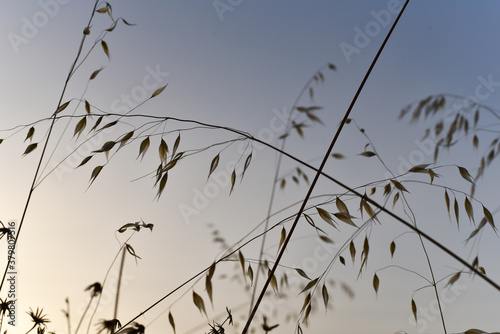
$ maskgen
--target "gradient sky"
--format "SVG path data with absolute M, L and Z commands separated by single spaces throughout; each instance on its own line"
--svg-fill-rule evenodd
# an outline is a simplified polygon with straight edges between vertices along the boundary
M 80 98 L 92 71 L 104 67 L 83 97 L 95 106 L 109 112 L 123 112 L 139 103 L 142 92 L 149 94 L 168 83 L 162 94 L 138 108 L 134 113 L 191 119 L 241 129 L 276 145 L 281 134 L 275 131 L 311 76 L 328 62 L 336 65 L 336 71 L 322 69 L 326 83 L 314 86 L 314 104 L 324 107 L 317 114 L 325 124 L 304 129 L 305 139 L 291 134 L 285 150 L 317 166 L 361 80 L 395 18 L 392 9 L 400 9 L 404 1 L 223 1 L 228 11 L 216 10 L 217 1 L 112 1 L 114 18 L 122 17 L 136 26 L 119 25 L 105 37 L 111 57 L 110 62 L 99 46 L 94 50 L 73 78 L 64 99 Z M 122 225 L 142 219 L 155 225 L 153 232 L 141 231 L 129 241 L 142 260 L 127 259 L 118 317 L 123 324 L 211 263 L 222 250 L 213 240 L 214 229 L 231 245 L 239 240 L 265 219 L 277 157 L 274 152 L 254 146 L 252 162 L 243 181 L 229 197 L 230 186 L 214 187 L 216 194 L 206 201 L 199 213 L 188 216 L 181 211 L 208 192 L 207 176 L 211 160 L 223 147 L 215 147 L 189 159 L 173 169 L 162 197 L 156 202 L 152 179 L 141 177 L 157 168 L 159 136 L 153 137 L 151 147 L 142 162 L 137 157 L 140 140 L 136 140 L 114 157 L 87 191 L 92 168 L 107 161 L 103 156 L 93 158 L 85 167 L 73 169 L 91 151 L 142 124 L 139 119 L 105 132 L 77 150 L 79 142 L 71 138 L 76 122 L 59 122 L 50 143 L 43 176 L 70 152 L 76 151 L 35 189 L 19 241 L 18 328 L 6 327 L 11 334 L 25 332 L 30 325 L 25 310 L 42 306 L 51 320 L 49 331 L 68 332 L 62 310 L 67 296 L 70 300 L 73 331 L 88 300 L 84 287 L 102 280 L 126 236 L 114 233 Z M 484 92 L 481 102 L 495 109 L 500 103 L 500 39 L 499 5 L 498 1 L 412 1 L 394 32 L 351 114 L 357 125 L 364 129 L 388 167 L 395 173 L 409 169 L 404 163 L 418 156 L 430 164 L 433 157 L 421 136 L 432 121 L 410 125 L 397 119 L 400 109 L 431 94 L 447 93 L 470 97 Z M 354 266 L 345 251 L 346 267 L 336 263 L 328 276 L 335 281 L 327 314 L 319 301 L 306 333 L 381 333 L 434 333 L 442 330 L 430 288 L 413 293 L 427 284 L 417 275 L 395 268 L 379 271 L 380 287 L 377 297 L 372 288 L 373 273 L 393 263 L 429 277 L 422 250 L 415 235 L 399 235 L 407 230 L 381 214 L 382 225 L 373 224 L 354 239 L 359 252 Z M 5 130 L 49 117 L 54 110 L 94 2 L 62 0 L 20 1 L 6 0 L 0 17 L 1 43 L 0 130 Z M 500 246 L 491 228 L 483 233 L 480 246 L 463 243 L 473 229 L 462 209 L 460 232 L 448 218 L 441 189 L 406 183 L 419 226 L 471 262 L 479 249 L 481 262 L 492 279 L 500 281 L 497 256 Z M 498 292 L 478 279 L 464 274 L 453 290 L 440 283 L 449 334 L 475 328 L 498 332 Z M 0 220 L 19 222 L 41 149 L 23 157 L 27 127 L 18 132 L 2 131 L 0 178 Z M 347 156 L 342 160 L 331 159 L 324 171 L 354 187 L 385 178 L 385 169 L 373 158 L 359 157 L 367 141 L 351 123 L 343 132 L 335 150 Z M 335 242 L 332 247 L 319 240 L 310 225 L 301 225 L 282 262 L 287 267 L 303 267 L 311 278 L 321 275 L 330 258 L 317 255 L 336 251 L 355 230 L 343 224 L 339 232 L 315 217 Z M 150 333 L 172 333 L 167 316 L 169 308 L 176 319 L 177 333 L 208 332 L 207 319 L 193 306 L 191 285 L 177 294 L 138 319 Z M 224 263 L 217 269 L 214 287 L 214 308 L 209 304 L 202 279 L 193 289 L 204 298 L 210 320 L 229 306 L 240 326 L 247 313 L 248 294 L 242 291 L 242 275 L 237 263 Z M 285 302 L 270 298 L 272 320 L 282 324 L 273 333 L 292 333 L 295 321 L 284 323 L 286 313 L 300 311 L 304 296 L 297 296 L 301 288 L 293 285 Z M 439 165 L 459 164 L 473 171 L 487 145 L 474 152 L 469 136 L 463 146 L 442 155 Z M 492 211 L 498 206 L 498 164 L 493 163 L 478 185 L 477 198 Z M 234 137 L 224 131 L 182 131 L 180 150 L 199 148 Z M 286 189 L 277 193 L 274 210 L 299 202 L 308 189 L 303 181 L 298 187 L 288 176 Z M 428 247 L 438 280 L 462 268 L 432 246 Z M 438 183 L 468 191 L 468 185 L 451 165 L 437 172 L 447 176 Z M 112 317 L 115 291 L 106 289 L 96 320 Z M 229 161 L 241 159 L 236 144 L 222 152 L 217 175 L 223 175 Z M 371 252 L 367 270 L 357 279 L 364 236 L 370 236 Z M 88 42 L 94 41 L 100 31 L 109 27 L 110 20 L 103 14 L 96 15 Z M 281 227 L 268 235 L 266 253 L 270 262 L 275 256 Z M 322 179 L 313 195 L 342 193 L 341 189 Z M 258 259 L 260 238 L 241 250 L 248 259 Z M 422 312 L 418 326 L 411 321 L 410 302 L 413 296 Z M 33 142 L 44 140 L 48 123 L 38 123 Z M 285 159 L 281 175 L 291 175 L 297 164 Z M 73 102 L 64 113 L 82 115 L 85 109 Z M 346 199 L 352 214 L 359 218 L 359 201 Z M 341 282 L 348 284 L 356 294 L 353 300 L 342 291 Z M 390 259 L 389 244 L 398 236 L 395 258 Z M 308 282 L 291 271 L 288 277 L 304 285 Z M 111 269 L 110 284 L 116 284 L 117 263 Z M 164 136 L 171 148 L 177 131 Z M 313 105 L 306 93 L 298 105 Z M 167 123 L 167 131 L 175 130 L 179 123 Z M 292 215 L 297 205 L 277 217 Z M 254 320 L 260 334 L 261 313 Z M 317 198 L 310 204 L 318 204 L 326 198 Z M 482 125 L 492 121 L 485 115 Z

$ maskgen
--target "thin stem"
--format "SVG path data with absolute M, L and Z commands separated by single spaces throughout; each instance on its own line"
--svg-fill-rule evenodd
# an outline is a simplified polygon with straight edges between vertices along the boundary
M 120 254 L 120 252 L 126 243 L 132 238 L 134 234 L 131 235 L 131 236 L 127 238 L 116 254 L 110 266 L 109 266 L 102 283 L 102 288 L 104 291 L 108 277 L 115 262 Z M 102 293 L 101 293 L 98 298 L 96 308 L 95 306 L 94 311 L 91 316 L 89 322 L 86 333 L 89 334 L 91 325 L 94 317 L 96 313 L 102 297 Z
M 426 257 L 430 272 L 432 280 L 432 284 L 436 298 L 439 310 L 441 320 L 443 328 L 445 334 L 447 334 L 447 331 L 444 316 L 439 294 L 437 289 L 437 285 L 434 274 L 433 270 L 428 253 L 423 241 L 422 236 L 418 233 L 419 239 Z
M 445 334 L 447 334 L 446 324 L 445 323 L 443 310 L 441 304 L 439 293 L 438 293 L 436 280 L 435 278 L 432 264 L 422 237 L 420 233 L 418 233 L 418 238 L 425 256 L 426 260 L 431 276 L 431 284 L 434 290 L 435 295 L 437 300 L 438 307 L 443 328 Z M 390 172 L 394 179 L 396 179 L 395 175 L 391 171 L 384 162 L 376 150 L 375 146 L 371 140 L 364 131 L 363 134 L 373 148 L 380 163 Z M 414 213 L 409 204 L 403 191 L 401 195 L 409 211 L 408 216 L 413 222 L 414 226 L 417 227 L 417 220 Z M 406 209 L 403 210 L 406 212 Z
M 5 316 L 5 312 L 3 312 L 1 313 L 0 322 L 0 332 L 1 334 L 1 329 L 3 325 L 3 320 Z M 70 334 L 72 333 L 67 333 Z
M 118 281 L 116 293 L 115 303 L 114 314 L 113 319 L 117 319 L 117 315 L 119 300 L 120 291 L 122 275 L 124 266 L 126 251 L 126 245 L 124 245 L 122 252 L 122 256 L 120 266 Z
M 410 1 L 407 0 L 378 51 L 350 104 L 338 129 L 333 139 L 315 176 L 300 208 L 295 218 L 295 220 L 291 228 L 273 267 L 268 277 L 255 306 L 241 334 L 246 334 L 248 331 L 253 319 L 266 291 L 282 257 L 297 225 L 299 220 L 316 184 L 327 161 L 349 116 L 363 88 L 375 65 L 379 57 L 401 16 Z
M 82 323 L 84 319 L 86 314 L 88 311 L 93 300 L 95 296 L 96 295 L 92 294 L 88 304 L 87 305 L 83 313 L 75 330 L 75 333 L 73 334 L 77 334 Z M 68 316 L 68 318 L 68 329 L 70 325 L 69 318 Z M 71 334 L 70 330 L 68 333 Z
M 35 323 L 32 328 L 31 328 L 24 334 L 27 334 L 33 330 L 35 327 L 36 329 L 37 324 Z

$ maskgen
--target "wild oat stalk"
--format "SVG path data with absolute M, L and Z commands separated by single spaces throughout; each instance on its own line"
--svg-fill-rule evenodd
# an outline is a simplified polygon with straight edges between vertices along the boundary
M 120 266 L 117 286 L 115 302 L 114 314 L 113 319 L 117 319 L 117 315 L 119 302 L 120 291 L 122 276 L 124 266 L 126 251 L 127 253 L 127 249 L 124 244 L 123 248 Z

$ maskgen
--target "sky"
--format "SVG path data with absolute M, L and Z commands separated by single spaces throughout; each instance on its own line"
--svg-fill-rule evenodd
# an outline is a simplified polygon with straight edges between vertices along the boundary
M 221 257 L 227 245 L 240 245 L 261 233 L 272 191 L 278 154 L 266 147 L 246 141 L 217 145 L 238 138 L 236 134 L 171 120 L 156 127 L 148 117 L 129 118 L 94 135 L 88 132 L 98 117 L 87 118 L 87 127 L 77 139 L 72 133 L 85 114 L 85 107 L 75 99 L 87 99 L 93 112 L 124 113 L 194 120 L 243 131 L 278 148 L 292 106 L 321 106 L 315 113 L 323 123 L 308 123 L 302 139 L 295 130 L 287 137 L 285 151 L 313 165 L 318 166 L 353 96 L 404 1 L 395 0 L 359 1 L 259 1 L 237 0 L 194 1 L 127 1 L 111 2 L 113 17 L 126 19 L 105 35 L 109 58 L 99 42 L 72 77 L 62 101 L 72 101 L 60 115 L 78 115 L 56 122 L 26 216 L 17 248 L 16 327 L 4 325 L 9 333 L 24 333 L 32 325 L 26 311 L 42 306 L 51 321 L 47 329 L 68 333 L 63 311 L 69 298 L 72 333 L 90 298 L 86 286 L 103 280 L 109 268 L 108 280 L 94 322 L 112 317 L 120 260 L 113 262 L 123 242 L 128 242 L 141 259 L 126 256 L 118 312 L 119 321 L 125 323 Z M 324 172 L 367 194 L 371 187 L 365 185 L 392 177 L 376 157 L 359 156 L 364 151 L 374 151 L 396 176 L 417 164 L 433 163 L 434 142 L 421 136 L 443 116 L 409 124 L 409 118 L 397 120 L 401 109 L 436 93 L 471 97 L 496 111 L 500 101 L 498 1 L 411 1 L 372 72 L 334 149 L 346 158 L 329 159 Z M 299 293 L 308 281 L 293 268 L 302 268 L 312 280 L 320 276 L 338 251 L 347 262 L 343 266 L 337 257 L 325 278 L 330 297 L 327 313 L 318 288 L 309 325 L 301 324 L 304 332 L 436 333 L 442 330 L 432 289 L 425 287 L 430 274 L 418 237 L 384 214 L 379 214 L 380 224 L 370 221 L 354 238 L 357 254 L 354 263 L 342 245 L 358 230 L 341 222 L 336 230 L 321 219 L 313 206 L 319 206 L 333 213 L 338 211 L 332 200 L 341 195 L 359 227 L 368 219 L 361 219 L 358 200 L 327 180 L 320 178 L 307 212 L 334 243 L 325 243 L 305 220 L 301 220 L 282 261 L 277 278 L 287 275 L 291 287 L 282 287 L 279 299 L 271 290 L 253 323 L 258 334 L 265 313 L 271 323 L 281 324 L 272 333 L 292 333 L 305 296 Z M 60 0 L 18 1 L 6 0 L 0 18 L 1 54 L 0 107 L 0 157 L 0 221 L 19 224 L 50 123 L 44 120 L 54 112 L 94 5 L 92 1 Z M 489 277 L 500 283 L 497 255 L 500 245 L 490 227 L 482 232 L 480 242 L 463 242 L 473 230 L 462 203 L 470 184 L 459 175 L 457 165 L 466 167 L 473 176 L 498 123 L 481 108 L 479 149 L 472 149 L 472 132 L 449 151 L 442 150 L 435 166 L 440 177 L 429 187 L 427 174 L 400 179 L 409 191 L 406 196 L 421 228 L 471 262 L 477 254 Z M 240 333 L 249 309 L 249 278 L 244 279 L 237 259 L 218 263 L 213 282 L 214 306 L 208 299 L 204 274 L 138 318 L 149 333 L 173 333 L 167 313 L 174 315 L 177 333 L 209 332 L 208 322 L 232 308 L 236 325 L 225 330 Z M 426 242 L 443 307 L 448 333 L 459 333 L 475 327 L 488 332 L 498 331 L 498 290 L 465 273 L 452 287 L 445 284 L 462 266 Z M 284 158 L 278 177 L 287 183 L 274 196 L 272 225 L 296 212 L 309 187 L 303 179 L 295 185 L 297 163 Z M 151 176 L 159 164 L 158 149 L 162 137 L 171 151 L 180 132 L 179 151 L 193 152 L 172 169 L 160 199 Z M 477 183 L 474 205 L 477 224 L 482 217 L 481 203 L 495 213 L 498 203 L 496 171 L 499 165 L 494 160 Z M 102 153 L 75 169 L 85 157 L 133 129 L 135 137 L 108 160 Z M 264 257 L 272 264 L 276 257 L 282 228 L 288 232 L 292 222 L 288 220 L 267 234 Z M 106 13 L 95 14 L 83 55 L 112 23 Z M 447 215 L 443 187 L 460 201 L 460 227 Z M 255 271 L 262 238 L 256 238 L 240 250 Z M 140 221 L 155 224 L 152 231 L 144 229 L 135 234 L 116 232 L 123 224 Z M 253 157 L 242 181 L 239 173 L 232 192 L 230 181 L 235 162 L 240 170 L 251 151 Z M 358 277 L 364 237 L 371 241 L 368 265 Z M 193 290 L 204 299 L 208 318 L 193 305 Z M 445 111 L 454 116 L 453 104 L 464 105 L 460 99 L 448 99 Z M 139 146 L 149 134 L 151 145 L 142 159 Z M 418 323 L 412 320 L 411 298 L 419 309 Z M 93 168 L 106 164 L 89 188 Z M 218 167 L 207 180 L 212 160 L 219 155 Z M 33 153 L 22 155 L 29 143 L 40 143 Z M 384 181 L 378 184 L 376 199 L 382 201 Z M 372 287 L 375 272 L 380 281 L 377 295 Z M 7 240 L 1 240 L 5 254 L 0 267 L 6 264 Z M 388 248 L 394 239 L 397 246 L 393 259 Z M 300 166 L 311 181 L 315 173 Z M 36 130 L 31 139 L 26 136 L 31 125 Z M 166 85 L 160 95 L 146 99 Z M 101 69 L 97 76 L 89 82 L 90 74 Z M 79 334 L 87 330 L 88 316 Z M 400 205 L 394 212 L 404 215 Z M 386 206 L 392 209 L 392 196 Z

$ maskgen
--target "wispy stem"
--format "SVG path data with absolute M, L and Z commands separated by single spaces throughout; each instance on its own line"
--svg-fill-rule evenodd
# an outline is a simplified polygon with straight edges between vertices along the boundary
M 124 245 L 123 248 L 122 252 L 122 256 L 120 265 L 118 281 L 117 286 L 115 302 L 114 314 L 113 319 L 117 319 L 118 306 L 119 302 L 120 291 L 122 276 L 124 265 L 125 258 L 126 252 L 126 245 Z
M 86 314 L 88 311 L 93 300 L 95 296 L 96 295 L 92 294 L 88 304 L 87 305 L 83 313 L 75 330 L 75 333 L 73 334 L 77 334 L 82 323 L 84 319 Z M 68 329 L 70 328 L 69 325 L 70 327 L 69 316 L 68 318 Z M 71 334 L 70 330 L 68 333 Z

